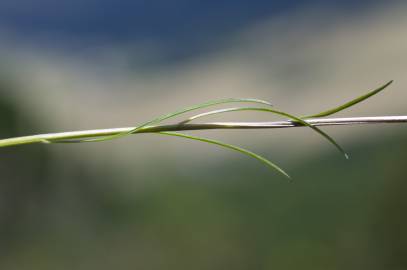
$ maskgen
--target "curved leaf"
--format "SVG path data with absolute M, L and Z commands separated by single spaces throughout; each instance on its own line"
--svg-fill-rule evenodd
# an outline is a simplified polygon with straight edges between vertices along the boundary
M 291 179 L 291 177 L 282 169 L 280 167 L 269 160 L 255 153 L 237 146 L 225 143 L 215 140 L 199 137 L 189 135 L 181 133 L 175 132 L 159 132 L 158 134 L 168 135 L 171 136 L 175 136 L 189 139 L 208 143 L 216 145 L 233 150 L 237 151 L 248 156 L 256 159 L 260 161 L 273 169 L 277 171 L 289 179 Z
M 377 94 L 386 88 L 391 84 L 393 83 L 393 80 L 392 80 L 380 87 L 366 94 L 361 96 L 335 108 L 331 109 L 315 114 L 306 116 L 304 116 L 300 117 L 304 119 L 311 118 L 315 118 L 328 116 L 336 113 L 346 109 L 359 103 L 367 99 L 372 96 Z
M 127 132 L 117 134 L 100 138 L 80 140 L 79 142 L 95 142 L 109 140 L 119 138 L 133 133 L 149 125 L 157 124 L 163 121 L 174 117 L 191 111 L 200 109 L 216 105 L 224 104 L 229 103 L 254 103 L 267 105 L 272 107 L 272 104 L 267 101 L 262 100 L 258 99 L 244 98 L 230 98 L 228 99 L 224 99 L 211 101 L 199 104 L 189 107 L 167 114 L 161 116 L 149 121 L 142 124 Z
M 305 126 L 312 128 L 315 131 L 325 138 L 335 146 L 345 157 L 347 159 L 349 158 L 348 154 L 344 151 L 342 147 L 332 138 L 330 136 L 320 129 L 312 125 L 300 118 L 290 114 L 280 111 L 272 109 L 267 108 L 247 107 L 241 107 L 239 108 L 229 108 L 217 110 L 212 111 L 196 115 L 189 118 L 183 122 L 181 123 L 186 123 L 201 117 L 218 114 L 230 112 L 243 111 L 257 111 L 268 112 L 287 117 L 296 122 L 298 122 Z

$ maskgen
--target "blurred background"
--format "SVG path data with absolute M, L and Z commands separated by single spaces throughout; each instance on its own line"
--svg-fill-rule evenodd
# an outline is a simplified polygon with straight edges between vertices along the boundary
M 407 152 L 406 125 L 373 125 L 323 128 L 347 150 L 351 157 L 348 162 L 325 141 L 307 129 L 193 132 L 248 148 L 269 158 L 287 170 L 294 179 L 293 184 L 257 162 L 237 153 L 196 142 L 150 134 L 142 134 L 108 142 L 72 145 L 31 145 L 0 149 L 0 269 L 317 269 L 407 269 L 406 166 Z M 132 126 L 173 110 L 209 100 L 230 97 L 249 97 L 270 100 L 278 108 L 298 115 L 313 113 L 338 105 L 394 79 L 395 83 L 382 93 L 339 115 L 347 116 L 407 115 L 407 93 L 407 4 L 403 1 L 236 0 L 200 1 L 82 0 L 52 1 L 1 0 L 0 7 L 0 138 L 50 132 L 87 129 Z M 266 121 L 278 119 L 267 114 L 237 113 L 214 117 L 206 120 Z

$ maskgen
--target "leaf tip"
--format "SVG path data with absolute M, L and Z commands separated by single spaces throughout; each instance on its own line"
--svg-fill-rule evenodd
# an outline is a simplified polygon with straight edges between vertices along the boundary
M 289 175 L 287 174 L 285 175 L 289 183 L 293 183 L 294 182 L 292 177 Z
M 382 89 L 386 88 L 394 82 L 393 78 L 392 80 L 389 81 L 380 88 Z

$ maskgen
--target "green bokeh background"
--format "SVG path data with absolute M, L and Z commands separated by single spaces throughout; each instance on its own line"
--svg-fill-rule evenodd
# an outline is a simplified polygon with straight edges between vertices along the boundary
M 159 169 L 153 164 L 137 177 L 130 176 L 117 167 L 107 165 L 97 171 L 91 170 L 79 161 L 67 156 L 62 166 L 55 167 L 51 148 L 56 147 L 63 152 L 65 146 L 34 145 L 1 149 L 0 154 L 0 269 L 151 269 L 407 269 L 406 196 L 407 189 L 406 176 L 407 145 L 406 129 L 391 126 L 395 130 L 382 137 L 375 137 L 346 146 L 352 157 L 349 161 L 341 160 L 335 151 L 329 151 L 287 166 L 295 180 L 291 183 L 274 173 L 263 169 L 260 164 L 240 156 L 226 160 L 220 160 L 216 168 L 204 165 L 188 168 L 181 172 L 164 159 L 159 161 L 163 166 Z M 5 137 L 31 133 L 42 128 L 44 123 L 37 123 L 18 109 L 13 100 L 2 97 L 0 101 L 0 133 Z M 122 181 L 140 181 L 147 182 L 139 192 L 129 191 L 119 185 Z M 264 146 L 262 154 L 272 156 L 272 146 Z M 3 79 L 0 87 L 15 87 L 11 82 Z
M 322 127 L 351 155 L 347 161 L 327 142 L 306 128 L 263 130 L 219 130 L 190 132 L 243 147 L 265 156 L 285 169 L 293 177 L 293 183 L 255 160 L 229 150 L 197 142 L 150 134 L 141 134 L 107 142 L 80 144 L 28 145 L 0 149 L 0 270 L 187 269 L 202 270 L 336 269 L 407 270 L 407 140 L 407 124 L 378 124 L 367 126 Z M 407 115 L 407 15 L 407 1 L 265 0 L 170 1 L 104 0 L 37 1 L 0 0 L 0 138 L 61 131 L 133 126 L 168 112 L 194 104 L 221 98 L 257 98 L 271 101 L 277 109 L 297 115 L 311 114 L 342 104 L 393 79 L 394 83 L 382 93 L 336 116 L 340 117 Z M 200 121 L 270 121 L 281 118 L 262 113 L 227 113 Z

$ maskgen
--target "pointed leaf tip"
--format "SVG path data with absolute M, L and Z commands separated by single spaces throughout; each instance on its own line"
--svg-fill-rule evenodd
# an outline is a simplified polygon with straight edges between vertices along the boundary
M 365 94 L 354 99 L 339 106 L 319 113 L 311 115 L 303 116 L 300 118 L 306 119 L 311 118 L 315 118 L 328 116 L 339 112 L 351 107 L 375 95 L 382 91 L 386 88 L 391 84 L 393 83 L 393 80 L 390 80 L 390 81 L 376 89 L 373 90 Z

